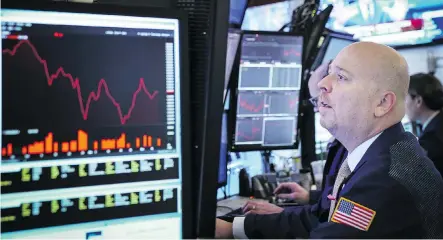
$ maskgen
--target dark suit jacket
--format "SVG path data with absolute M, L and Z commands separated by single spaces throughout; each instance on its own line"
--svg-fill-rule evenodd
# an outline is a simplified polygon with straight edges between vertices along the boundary
M 309 204 L 315 204 L 319 201 L 322 196 L 323 190 L 328 192 L 332 191 L 333 184 L 335 180 L 336 174 L 338 173 L 339 167 L 341 163 L 347 155 L 347 151 L 343 146 L 338 140 L 335 140 L 329 144 L 327 157 L 323 172 L 322 187 L 318 190 L 314 190 L 310 191 L 310 195 Z M 332 182 L 332 185 L 328 183 Z
M 427 153 L 428 157 L 433 161 L 435 166 L 439 172 L 443 175 L 443 110 L 441 110 L 439 114 L 434 117 L 426 127 L 420 137 L 419 140 L 420 145 L 424 148 Z
M 402 125 L 398 123 L 383 132 L 369 148 L 348 179 L 342 189 L 338 194 L 338 199 L 345 198 L 375 211 L 375 216 L 366 232 L 343 224 L 328 222 L 328 213 L 321 208 L 323 197 L 317 204 L 297 208 L 293 211 L 285 211 L 279 214 L 261 215 L 247 215 L 244 222 L 245 233 L 250 238 L 393 238 L 443 238 L 443 179 L 420 146 L 415 136 L 404 131 Z

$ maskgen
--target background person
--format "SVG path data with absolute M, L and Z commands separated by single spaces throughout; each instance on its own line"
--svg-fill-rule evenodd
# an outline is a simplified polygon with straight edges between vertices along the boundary
M 434 163 L 440 174 L 443 174 L 443 103 L 443 88 L 441 83 L 437 78 L 429 74 L 419 73 L 411 76 L 408 94 L 406 98 L 406 112 L 408 117 L 411 121 L 415 121 L 422 124 L 422 129 L 419 134 L 419 142 L 426 152 L 428 156 Z

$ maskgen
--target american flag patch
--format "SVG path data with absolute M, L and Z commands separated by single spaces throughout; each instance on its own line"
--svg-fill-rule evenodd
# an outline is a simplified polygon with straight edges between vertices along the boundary
M 376 212 L 373 210 L 351 201 L 345 198 L 341 197 L 332 216 L 331 221 L 334 222 L 347 225 L 358 229 L 364 231 L 368 230 L 375 216 Z

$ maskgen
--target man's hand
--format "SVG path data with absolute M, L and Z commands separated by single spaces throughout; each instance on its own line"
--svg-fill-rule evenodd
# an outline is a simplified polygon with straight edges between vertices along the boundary
M 309 192 L 298 184 L 294 182 L 285 182 L 287 183 L 282 183 L 275 189 L 274 194 L 276 194 L 278 198 L 293 200 L 301 204 L 305 204 L 309 202 Z M 288 193 L 281 193 L 283 192 L 290 192 Z
M 233 238 L 233 228 L 232 223 L 221 220 L 217 218 L 216 221 L 215 238 L 220 239 L 229 239 Z
M 267 202 L 249 201 L 244 205 L 243 210 L 243 212 L 245 215 L 253 213 L 254 214 L 270 214 L 279 213 L 283 211 L 283 208 L 277 206 L 273 204 Z

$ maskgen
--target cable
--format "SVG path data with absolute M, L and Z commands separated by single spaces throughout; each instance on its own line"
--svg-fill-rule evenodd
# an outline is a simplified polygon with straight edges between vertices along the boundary
M 318 11 L 318 9 L 319 5 L 314 1 L 309 1 L 311 2 L 305 2 L 293 10 L 291 22 L 285 24 L 280 28 L 279 32 L 283 32 L 288 26 L 290 32 L 296 31 L 297 32 L 301 32 L 305 29 L 307 21 L 313 21 L 314 17 Z
M 222 191 L 224 195 L 224 199 L 227 199 L 226 186 L 223 186 L 222 189 Z

